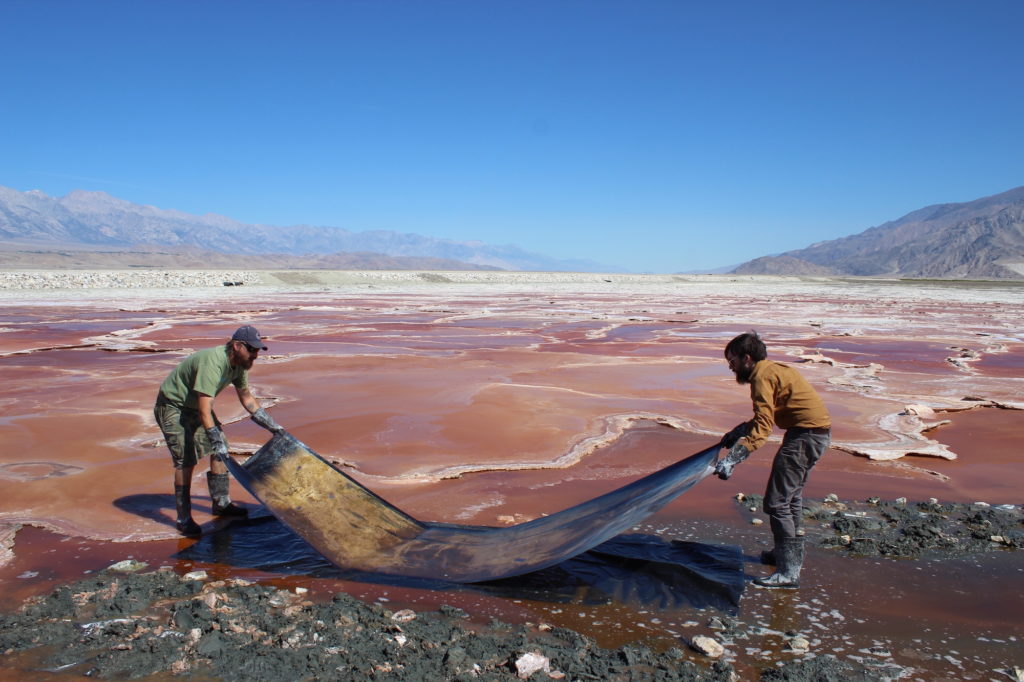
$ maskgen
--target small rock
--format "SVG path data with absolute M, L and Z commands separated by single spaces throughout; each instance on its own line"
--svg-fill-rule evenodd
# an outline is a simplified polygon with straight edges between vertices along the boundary
M 404 646 L 407 641 L 407 637 L 401 633 L 399 633 L 394 636 L 394 639 L 399 646 L 400 647 Z
M 412 609 L 404 609 L 396 612 L 391 616 L 391 620 L 402 623 L 409 622 L 416 619 L 417 615 Z
M 724 622 L 719 618 L 717 617 L 712 617 L 708 623 L 708 627 L 713 630 L 725 630 L 726 626 Z
M 973 503 L 974 506 L 984 508 L 990 507 L 989 503 L 979 501 Z
M 546 657 L 536 652 L 529 652 L 522 655 L 515 663 L 516 667 L 517 675 L 520 679 L 526 679 L 539 670 L 546 673 L 550 673 L 550 660 Z
M 998 535 L 994 535 L 990 537 L 990 541 L 995 543 L 1004 544 L 1008 544 L 1006 540 L 1003 536 Z
M 182 576 L 182 580 L 195 580 L 200 581 L 205 580 L 209 577 L 205 570 L 200 570 L 187 573 Z
M 824 501 L 830 503 L 834 503 L 839 501 L 838 495 L 834 493 L 829 493 L 824 499 Z
M 127 573 L 136 572 L 145 569 L 149 564 L 132 559 L 125 559 L 108 566 L 106 570 Z
M 498 515 L 497 519 L 499 523 L 508 524 L 510 525 L 515 524 L 515 520 L 514 516 L 506 515 Z
M 721 643 L 710 637 L 700 635 L 693 638 L 690 643 L 695 650 L 711 658 L 717 658 L 723 655 L 725 650 Z
M 911 415 L 915 415 L 920 417 L 932 419 L 935 418 L 936 414 L 933 408 L 923 405 L 914 404 L 905 406 L 905 414 Z
M 876 505 L 880 502 L 880 498 L 878 497 L 873 497 L 875 496 L 867 498 L 867 503 L 872 505 Z
M 747 509 L 751 512 L 755 512 L 757 511 L 757 507 L 752 506 Z
M 934 506 L 935 505 L 939 504 L 939 500 L 937 498 L 931 497 L 933 498 L 929 498 L 929 504 Z
M 895 503 L 897 504 L 904 505 L 908 502 L 906 497 L 900 497 L 895 499 Z
M 1024 682 L 1024 668 L 1013 666 L 1003 671 L 1008 677 L 1016 682 Z
M 805 653 L 809 651 L 810 643 L 807 639 L 801 636 L 795 636 L 787 642 L 788 646 L 791 651 L 799 653 Z
M 754 525 L 761 525 L 764 523 L 763 519 L 757 518 L 755 518 L 750 521 Z
M 841 535 L 840 538 L 841 544 L 846 545 L 850 545 L 852 542 L 852 537 L 849 535 Z
M 302 587 L 295 587 L 294 591 L 296 595 L 303 595 L 308 593 L 308 588 Z
M 743 492 L 742 494 L 742 492 L 736 494 L 735 499 L 740 502 L 746 501 L 747 497 Z

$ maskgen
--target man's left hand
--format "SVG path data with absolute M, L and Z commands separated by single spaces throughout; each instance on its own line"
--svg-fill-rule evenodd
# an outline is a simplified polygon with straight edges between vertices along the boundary
M 276 422 L 266 411 L 265 409 L 261 407 L 251 414 L 251 418 L 255 423 L 268 430 L 274 433 L 283 433 L 285 429 L 278 424 Z

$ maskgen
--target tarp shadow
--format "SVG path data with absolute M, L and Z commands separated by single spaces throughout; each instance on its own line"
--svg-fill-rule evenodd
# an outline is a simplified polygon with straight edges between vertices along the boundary
M 744 588 L 743 555 L 738 547 L 665 540 L 654 535 L 631 534 L 620 535 L 590 550 L 550 567 L 518 576 L 469 584 L 343 569 L 334 565 L 273 516 L 262 512 L 248 519 L 237 520 L 215 532 L 204 534 L 201 539 L 176 554 L 176 558 L 255 569 L 275 573 L 337 579 L 440 591 L 472 591 L 501 597 L 561 603 L 604 604 L 612 602 L 658 608 L 690 607 L 713 608 L 725 613 L 735 613 Z

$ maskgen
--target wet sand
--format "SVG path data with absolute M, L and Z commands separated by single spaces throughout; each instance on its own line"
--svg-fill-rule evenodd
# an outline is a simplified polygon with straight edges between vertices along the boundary
M 222 342 L 240 323 L 256 324 L 270 347 L 251 372 L 252 387 L 282 425 L 386 499 L 424 520 L 487 525 L 524 521 L 606 492 L 711 444 L 750 412 L 747 390 L 734 382 L 720 354 L 726 340 L 751 327 L 763 332 L 773 359 L 797 364 L 823 395 L 835 422 L 833 447 L 813 473 L 806 497 L 937 499 L 945 503 L 1020 504 L 1024 378 L 1024 288 L 1017 286 L 755 278 L 498 275 L 492 273 L 392 274 L 313 273 L 297 284 L 265 272 L 257 285 L 168 289 L 8 290 L 0 292 L 3 429 L 0 433 L 0 541 L 10 549 L 0 571 L 5 607 L 129 555 L 185 573 L 194 563 L 172 558 L 187 541 L 174 535 L 169 458 L 151 419 L 158 382 L 187 353 Z M 1005 549 L 947 562 L 860 557 L 812 547 L 799 594 L 748 589 L 737 618 L 773 625 L 758 639 L 731 646 L 728 657 L 743 672 L 800 656 L 783 653 L 782 631 L 813 632 L 811 653 L 862 659 L 875 644 L 895 649 L 887 659 L 930 680 L 940 676 L 987 679 L 993 670 L 1022 664 L 1020 553 Z M 657 612 L 625 604 L 570 605 L 328 580 L 209 565 L 212 574 L 308 588 L 321 597 L 341 590 L 367 600 L 421 609 L 449 603 L 480 619 L 551 623 L 580 630 L 606 647 L 641 641 L 662 650 L 707 630 L 707 612 Z M 641 530 L 665 537 L 737 545 L 753 556 L 769 541 L 767 526 L 750 523 L 761 515 L 736 506 L 735 493 L 761 493 L 775 444 L 771 442 L 725 482 L 710 478 L 661 511 Z M 248 422 L 229 388 L 216 402 L 233 452 L 242 457 L 262 445 L 264 432 Z M 209 515 L 201 466 L 194 484 L 198 521 L 211 531 L 218 525 Z M 253 503 L 236 485 L 235 499 Z M 768 570 L 751 562 L 749 576 Z

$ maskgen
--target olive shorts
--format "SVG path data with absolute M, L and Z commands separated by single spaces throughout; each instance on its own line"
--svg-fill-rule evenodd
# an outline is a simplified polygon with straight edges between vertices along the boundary
M 154 406 L 154 415 L 169 450 L 174 468 L 179 469 L 194 467 L 202 458 L 213 453 L 213 447 L 208 438 L 202 424 L 198 410 L 180 407 L 171 403 L 160 392 Z

